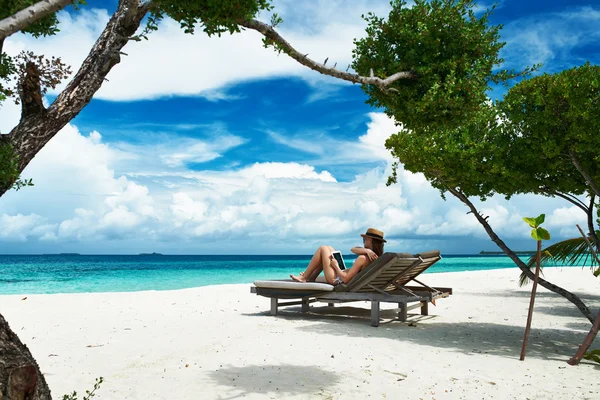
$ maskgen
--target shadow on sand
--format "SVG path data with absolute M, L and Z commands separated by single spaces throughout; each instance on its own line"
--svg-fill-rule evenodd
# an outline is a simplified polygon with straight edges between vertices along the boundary
M 479 353 L 504 356 L 519 359 L 524 333 L 525 320 L 522 326 L 509 325 L 496 323 L 459 322 L 437 323 L 435 315 L 423 316 L 409 312 L 407 322 L 401 322 L 396 319 L 396 313 L 391 310 L 383 310 L 381 314 L 382 320 L 378 328 L 370 327 L 370 309 L 355 307 L 312 307 L 309 313 L 301 313 L 299 307 L 290 307 L 280 312 L 276 318 L 309 320 L 315 323 L 297 328 L 297 330 L 338 336 L 361 337 L 378 337 L 436 347 L 466 354 L 475 354 Z M 566 329 L 535 329 L 535 313 L 534 320 L 527 347 L 527 357 L 548 360 L 566 361 L 574 355 L 589 330 L 589 322 L 582 317 L 582 325 L 577 327 L 577 331 Z M 581 316 L 578 310 L 573 307 L 574 313 L 569 312 L 569 316 Z M 269 314 L 264 312 L 255 314 L 245 314 L 249 316 L 264 316 Z M 593 343 L 592 348 L 600 348 L 600 344 Z M 583 329 L 583 324 L 587 324 L 587 328 Z
M 336 374 L 324 370 L 318 366 L 302 366 L 290 364 L 281 364 L 277 365 L 252 365 L 241 367 L 225 366 L 209 374 L 209 378 L 217 385 L 229 388 L 229 393 L 218 398 L 224 400 L 244 397 L 250 394 L 270 394 L 274 398 L 281 398 L 293 396 L 309 397 L 309 395 L 320 394 L 326 395 L 326 388 L 334 386 L 338 383 L 339 378 Z

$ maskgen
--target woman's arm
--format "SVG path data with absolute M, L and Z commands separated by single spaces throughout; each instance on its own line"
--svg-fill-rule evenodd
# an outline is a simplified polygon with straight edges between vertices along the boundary
M 360 256 L 360 255 L 364 255 L 371 261 L 369 262 L 375 261 L 378 257 L 371 249 L 360 247 L 352 247 L 351 252 Z
M 351 252 L 358 255 L 366 255 L 366 251 L 364 251 L 368 249 L 361 247 L 353 247 L 352 249 L 351 247 Z

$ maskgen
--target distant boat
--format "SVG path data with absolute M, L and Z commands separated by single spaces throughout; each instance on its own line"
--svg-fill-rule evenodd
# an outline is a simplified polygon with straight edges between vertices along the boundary
M 164 254 L 154 252 L 152 253 L 139 253 L 140 256 L 161 256 Z

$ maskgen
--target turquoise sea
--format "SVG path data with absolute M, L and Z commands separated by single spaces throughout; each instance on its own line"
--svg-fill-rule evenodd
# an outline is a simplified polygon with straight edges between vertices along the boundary
M 130 291 L 179 289 L 210 285 L 237 283 L 249 283 L 261 279 L 282 279 L 304 270 L 310 259 L 309 255 L 160 255 L 0 255 L 0 294 L 26 294 Z M 448 255 L 427 271 L 429 273 L 486 270 L 504 268 L 515 268 L 515 276 L 519 275 L 517 268 L 507 256 Z M 352 263 L 355 255 L 343 255 L 347 263 Z

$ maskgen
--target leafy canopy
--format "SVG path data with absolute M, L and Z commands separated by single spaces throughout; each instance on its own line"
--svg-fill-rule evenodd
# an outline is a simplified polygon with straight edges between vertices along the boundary
M 454 127 L 464 122 L 485 103 L 488 84 L 502 82 L 521 74 L 504 70 L 496 72 L 492 70 L 503 62 L 498 54 L 504 43 L 499 41 L 499 26 L 488 26 L 488 18 L 493 8 L 478 18 L 473 10 L 475 3 L 469 0 L 416 0 L 412 7 L 407 8 L 404 1 L 394 0 L 387 20 L 370 13 L 362 17 L 368 22 L 367 37 L 355 40 L 354 60 L 352 66 L 360 75 L 367 75 L 371 68 L 375 75 L 383 78 L 400 71 L 413 71 L 417 77 L 409 81 L 403 80 L 391 86 L 398 91 L 391 90 L 384 92 L 369 86 L 362 87 L 369 96 L 367 103 L 377 107 L 383 107 L 386 113 L 409 129 L 417 129 L 430 126 Z
M 497 110 L 491 103 L 485 103 L 471 118 L 471 122 L 454 128 L 423 127 L 411 131 L 403 130 L 386 139 L 386 147 L 399 162 L 403 163 L 406 170 L 423 173 L 433 186 L 443 192 L 450 188 L 458 187 L 468 196 L 477 196 L 484 198 L 502 190 L 509 192 L 517 189 L 507 170 L 509 166 L 504 165 L 504 158 L 509 155 L 498 152 L 498 147 L 503 146 L 507 148 L 502 142 L 506 139 L 504 132 L 506 125 L 502 123 Z M 392 175 L 388 180 L 388 185 L 396 182 L 396 169 L 399 163 L 395 163 Z
M 536 167 L 535 171 L 539 175 L 541 170 L 545 170 L 547 175 L 552 177 L 552 186 L 560 186 L 562 192 L 578 194 L 583 193 L 587 188 L 580 175 L 573 165 L 573 159 L 577 160 L 581 166 L 597 184 L 600 179 L 600 104 L 600 67 L 587 63 L 582 66 L 569 69 L 553 75 L 545 74 L 523 81 L 511 88 L 499 105 L 501 112 L 514 124 L 515 130 L 521 134 L 519 140 L 523 157 L 519 166 L 523 166 L 526 157 L 528 162 Z
M 273 8 L 269 0 L 174 0 L 154 0 L 148 26 L 150 30 L 156 30 L 158 22 L 166 15 L 178 22 L 185 33 L 194 34 L 196 25 L 201 26 L 203 31 L 210 36 L 228 32 L 232 34 L 240 31 L 239 21 L 252 19 L 262 10 L 268 11 Z
M 600 67 L 586 65 L 551 75 L 545 74 L 522 81 L 510 89 L 505 97 L 497 103 L 486 102 L 462 125 L 455 127 L 436 127 L 426 126 L 411 130 L 403 130 L 386 140 L 386 146 L 408 171 L 424 173 L 433 186 L 443 191 L 450 187 L 458 187 L 468 196 L 478 196 L 483 199 L 496 193 L 504 195 L 508 198 L 518 193 L 533 193 L 551 196 L 555 193 L 565 193 L 580 195 L 588 192 L 589 187 L 581 174 L 573 165 L 572 156 L 576 158 L 582 166 L 597 182 L 600 176 L 600 114 Z M 387 183 L 395 182 L 395 172 Z

